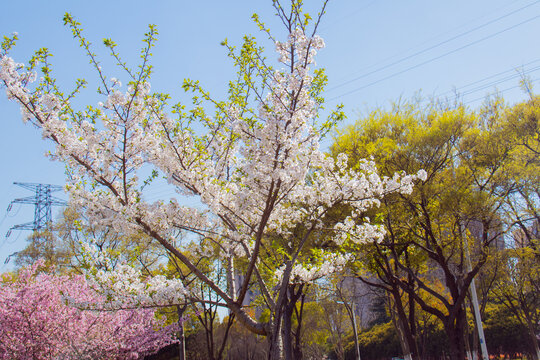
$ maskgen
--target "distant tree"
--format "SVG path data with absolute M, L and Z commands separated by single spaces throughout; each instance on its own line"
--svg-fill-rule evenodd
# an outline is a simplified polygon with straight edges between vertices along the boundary
M 405 344 L 414 357 L 418 358 L 417 345 L 418 334 L 416 314 L 418 308 L 441 320 L 448 339 L 452 360 L 465 358 L 466 300 L 471 282 L 478 274 L 488 259 L 490 250 L 502 234 L 500 209 L 505 198 L 499 191 L 500 178 L 504 172 L 504 162 L 509 150 L 509 144 L 502 142 L 489 145 L 485 140 L 491 128 L 483 125 L 478 115 L 462 107 L 445 108 L 435 104 L 425 107 L 410 103 L 396 105 L 390 111 L 378 110 L 342 131 L 332 147 L 334 153 L 344 152 L 349 155 L 349 164 L 353 169 L 360 159 L 372 156 L 382 174 L 387 175 L 402 171 L 411 174 L 423 168 L 427 173 L 427 179 L 416 186 L 411 195 L 399 194 L 386 197 L 380 210 L 366 212 L 364 216 L 377 219 L 386 226 L 387 231 L 383 241 L 358 247 L 363 268 L 377 277 L 373 280 L 359 273 L 367 283 L 385 289 L 391 296 Z M 487 147 L 490 151 L 489 163 L 477 161 Z M 465 251 L 471 251 L 472 269 L 468 270 Z M 466 249 L 464 236 L 467 236 L 470 249 Z
M 510 150 L 504 160 L 504 171 L 499 178 L 497 190 L 504 198 L 501 208 L 502 219 L 509 230 L 507 236 L 509 247 L 500 256 L 502 265 L 495 270 L 498 277 L 491 292 L 492 299 L 497 303 L 504 305 L 527 332 L 532 351 L 532 356 L 536 359 L 540 359 L 540 347 L 537 335 L 540 331 L 540 175 L 540 98 L 529 92 L 530 100 L 510 106 L 505 105 L 500 98 L 492 102 L 483 119 L 490 127 L 491 131 L 486 136 L 485 144 L 501 144 Z M 493 151 L 483 150 L 479 158 L 484 165 L 492 162 Z
M 490 354 L 495 355 L 505 354 L 510 358 L 517 358 L 518 354 L 534 354 L 534 349 L 529 337 L 527 327 L 522 324 L 514 314 L 501 304 L 490 303 L 486 312 L 486 316 L 483 319 L 485 323 L 485 329 L 486 341 Z
M 337 360 L 344 360 L 345 353 L 346 339 L 352 332 L 351 322 L 344 304 L 338 302 L 336 298 L 332 299 L 328 298 L 319 302 L 319 304 L 322 308 L 322 322 L 323 328 L 329 333 L 328 341 L 333 353 L 336 355 Z
M 83 245 L 90 243 L 100 252 L 110 260 L 106 264 L 96 264 L 105 270 L 109 270 L 121 263 L 128 263 L 138 268 L 145 269 L 147 273 L 155 269 L 159 260 L 165 260 L 160 247 L 151 241 L 152 239 L 143 233 L 125 235 L 111 227 L 92 223 L 84 215 L 86 209 L 83 207 L 67 206 L 58 220 L 52 224 L 49 230 L 35 232 L 29 237 L 27 246 L 15 255 L 15 265 L 20 266 L 30 266 L 40 259 L 44 260 L 44 266 L 58 273 L 76 273 L 81 274 L 86 265 L 85 260 L 86 251 Z
M 44 262 L 44 265 L 51 269 L 61 267 L 70 262 L 71 255 L 67 249 L 62 247 L 62 244 L 59 244 L 55 235 L 51 229 L 45 229 L 47 230 L 35 231 L 27 238 L 27 244 L 25 248 L 14 255 L 14 260 L 16 267 L 22 267 L 31 265 L 41 258 Z
M 503 257 L 506 264 L 499 269 L 500 279 L 495 285 L 491 293 L 491 298 L 498 303 L 506 307 L 509 312 L 514 316 L 514 322 L 519 323 L 526 332 L 529 341 L 531 352 L 536 360 L 540 359 L 539 339 L 536 336 L 540 333 L 540 264 L 537 257 L 532 249 L 527 247 L 512 249 L 507 249 Z
M 398 356 L 401 352 L 398 336 L 395 328 L 391 322 L 376 325 L 369 329 L 361 332 L 359 337 L 360 349 L 362 359 L 371 359 L 375 360 L 380 359 L 386 359 Z M 347 347 L 346 352 L 346 359 L 349 360 L 357 359 L 356 352 L 352 340 Z

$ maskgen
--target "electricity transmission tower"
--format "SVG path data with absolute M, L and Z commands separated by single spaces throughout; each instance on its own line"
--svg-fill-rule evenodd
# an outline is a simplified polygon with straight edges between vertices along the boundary
M 54 192 L 61 191 L 62 187 L 57 185 L 13 182 L 14 184 L 29 190 L 35 193 L 34 196 L 25 197 L 13 200 L 8 207 L 8 213 L 11 209 L 13 204 L 31 204 L 35 205 L 34 218 L 33 222 L 30 222 L 13 226 L 6 235 L 6 238 L 10 236 L 12 230 L 29 230 L 38 231 L 48 229 L 52 221 L 52 206 L 62 206 L 67 203 L 63 200 L 50 195 Z

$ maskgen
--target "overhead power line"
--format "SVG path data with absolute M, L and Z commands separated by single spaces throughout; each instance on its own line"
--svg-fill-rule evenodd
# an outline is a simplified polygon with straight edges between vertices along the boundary
M 465 105 L 473 103 L 477 101 L 482 100 L 486 98 L 486 96 L 481 96 L 483 97 L 478 97 L 474 99 L 469 100 L 463 103 L 465 104 Z M 513 85 L 515 86 L 508 87 L 504 89 L 498 91 L 499 93 L 503 93 L 506 91 L 515 89 L 520 87 L 522 85 Z M 540 79 L 540 77 L 534 79 L 532 79 L 531 82 L 538 82 Z
M 416 52 L 412 54 L 399 59 L 391 63 L 353 78 L 342 83 L 334 86 L 328 89 L 327 92 L 329 92 L 359 80 L 373 74 L 380 72 L 400 63 L 427 52 L 448 43 L 494 23 L 510 16 L 514 14 L 532 6 L 540 2 L 540 0 L 538 0 L 501 16 L 480 25 L 474 28 L 454 36 L 438 43 Z
M 528 71 L 520 73 L 517 73 L 498 80 L 472 89 L 464 92 L 460 93 L 461 96 L 464 96 L 469 95 L 474 93 L 505 82 L 521 77 L 522 75 L 529 74 L 536 71 L 540 70 L 540 66 L 533 68 Z
M 346 96 L 384 81 L 404 73 L 422 66 L 444 57 L 457 52 L 486 40 L 487 40 L 496 36 L 537 19 L 540 15 L 538 15 L 533 17 L 494 33 L 457 48 L 434 57 L 427 60 L 391 74 L 380 79 L 371 82 L 362 86 L 356 88 L 340 95 L 333 97 L 327 101 L 332 101 L 344 96 Z
M 469 87 L 483 82 L 490 79 L 495 78 L 501 75 L 512 72 L 516 73 L 517 69 L 523 69 L 525 73 L 530 73 L 535 71 L 540 68 L 537 66 L 531 69 L 525 71 L 525 67 L 536 63 L 540 62 L 540 59 L 536 59 L 517 67 L 513 67 L 504 71 L 494 74 L 459 87 L 453 90 L 446 91 L 442 93 L 435 95 L 438 97 L 443 96 L 447 94 L 458 92 L 461 90 Z M 491 85 L 499 83 L 498 79 L 496 82 L 492 82 L 488 84 L 484 84 L 491 86 Z M 512 77 L 515 78 L 521 74 L 516 74 Z M 472 92 L 471 90 L 467 90 L 466 93 Z
M 416 44 L 414 48 L 408 50 L 413 52 L 415 49 L 422 48 L 426 44 L 428 44 L 445 36 L 468 26 L 472 24 L 473 25 L 482 19 L 487 18 L 492 14 L 497 13 L 501 10 L 506 8 L 521 0 L 515 0 L 509 2 L 502 6 L 487 12 L 483 13 L 482 16 L 477 17 L 471 20 L 452 29 L 425 40 L 423 42 Z M 376 63 L 367 66 L 363 66 L 364 71 L 367 71 L 369 69 L 374 68 L 394 59 L 398 58 L 403 55 L 402 51 L 382 59 L 379 59 Z M 340 80 L 335 82 L 341 83 L 343 81 L 341 79 L 348 79 L 352 77 L 362 73 L 362 70 L 343 77 L 342 75 Z
M 528 75 L 540 70 L 540 65 L 526 70 L 519 71 L 515 68 L 501 72 L 473 82 L 455 89 L 434 95 L 421 101 L 430 102 L 430 99 L 444 99 L 446 94 L 452 94 L 452 98 L 446 98 L 446 100 L 456 102 L 460 99 L 463 104 L 468 104 L 477 101 L 486 97 L 486 95 L 467 101 L 462 101 L 465 97 L 483 90 L 494 87 L 498 85 L 523 76 Z M 462 92 L 458 91 L 470 86 L 512 71 L 516 74 L 499 79 L 490 82 Z M 502 90 L 496 90 L 500 93 L 520 87 L 521 85 L 517 84 Z M 540 58 L 526 64 L 527 65 L 540 61 Z M 538 78 L 530 81 L 536 82 Z

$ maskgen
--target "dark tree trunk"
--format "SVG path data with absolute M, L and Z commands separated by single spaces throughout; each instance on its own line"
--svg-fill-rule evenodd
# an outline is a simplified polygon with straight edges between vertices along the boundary
M 298 353 L 293 345 L 293 340 L 292 317 L 296 307 L 296 304 L 302 294 L 303 289 L 303 285 L 289 285 L 287 295 L 283 307 L 282 329 L 283 351 L 285 360 L 301 360 L 302 352 Z M 300 337 L 299 332 L 295 336 Z M 300 322 L 301 318 L 296 319 Z M 300 354 L 300 358 L 296 357 Z
M 293 349 L 294 360 L 303 360 L 303 355 L 301 343 L 301 334 L 303 314 L 303 311 L 305 299 L 305 294 L 302 293 L 301 297 L 300 308 L 299 310 L 295 305 L 294 310 L 296 315 L 297 321 L 297 326 L 296 330 L 294 334 L 295 336 L 295 343 Z
M 398 318 L 397 323 L 398 331 L 400 334 L 404 356 L 413 360 L 420 359 L 418 352 L 418 348 L 415 337 L 412 329 L 416 330 L 416 328 L 411 328 L 410 323 L 415 324 L 414 311 L 414 306 L 410 302 L 414 302 L 413 298 L 409 300 L 409 307 L 412 308 L 412 314 L 410 311 L 408 317 L 405 311 L 400 294 L 399 289 L 395 288 L 391 293 L 396 314 Z
M 448 320 L 445 324 L 445 330 L 448 336 L 450 351 L 450 360 L 462 360 L 466 358 L 465 341 L 465 325 L 466 319 L 465 312 L 462 307 L 458 309 L 454 321 Z
M 293 356 L 292 333 L 292 316 L 293 310 L 289 302 L 285 306 L 285 311 L 284 311 L 282 332 L 283 346 L 284 356 L 285 360 L 294 360 Z

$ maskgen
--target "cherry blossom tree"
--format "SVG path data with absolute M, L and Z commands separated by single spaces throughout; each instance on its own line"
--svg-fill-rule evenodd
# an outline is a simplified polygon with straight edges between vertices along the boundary
M 222 101 L 215 100 L 196 81 L 186 80 L 183 88 L 194 93 L 192 109 L 186 110 L 186 104 L 169 105 L 169 95 L 150 91 L 150 55 L 157 33 L 155 26 L 150 26 L 141 55 L 142 62 L 136 70 L 130 69 L 115 50 L 116 43 L 107 38 L 104 43 L 126 74 L 127 88 L 118 79 L 107 77 L 77 22 L 67 13 L 64 20 L 89 56 L 101 82 L 98 92 L 104 101 L 79 110 L 71 105 L 73 98 L 86 83 L 79 79 L 73 92 L 64 94 L 53 79 L 47 50 L 39 50 L 27 66 L 15 62 L 8 54 L 17 37 L 5 38 L 0 61 L 0 79 L 8 97 L 20 105 L 23 119 L 41 128 L 43 136 L 57 145 L 50 157 L 65 163 L 70 172 L 68 188 L 72 202 L 87 209 L 87 216 L 96 223 L 112 227 L 125 234 L 144 232 L 157 242 L 218 296 L 220 305 L 226 307 L 251 332 L 268 337 L 268 358 L 292 358 L 290 335 L 282 326 L 290 284 L 309 282 L 340 269 L 349 258 L 343 251 L 343 244 L 382 240 L 385 230 L 364 216 L 365 210 L 379 204 L 382 197 L 391 192 L 410 193 L 415 179 L 425 176 L 424 171 L 415 175 L 397 174 L 390 178 L 379 176 L 373 162 L 365 160 L 354 170 L 346 169 L 347 157 L 342 154 L 333 159 L 319 149 L 321 139 L 343 115 L 338 107 L 325 122 L 319 119 L 324 100 L 321 95 L 327 79 L 323 70 L 315 67 L 315 55 L 325 44 L 316 32 L 327 2 L 314 20 L 302 11 L 302 1 L 292 1 L 287 9 L 274 0 L 273 5 L 288 34 L 285 41 L 278 41 L 256 15 L 254 20 L 275 45 L 279 62 L 274 69 L 253 37 L 245 37 L 243 45 L 238 49 L 224 42 L 230 57 L 238 68 L 238 78 L 229 84 L 229 97 Z M 143 175 L 148 168 L 165 177 L 181 196 L 154 202 L 145 201 Z M 188 252 L 217 256 L 228 272 L 226 283 L 217 283 L 197 265 Z M 261 302 L 271 313 L 268 321 L 255 320 L 242 304 L 253 287 L 260 294 Z M 115 279 L 111 295 L 147 291 L 147 286 L 133 287 L 126 281 L 118 281 L 122 271 L 111 274 L 100 273 L 97 282 L 106 286 L 108 279 Z M 191 289 L 163 282 L 162 287 L 172 289 L 181 296 L 189 296 Z M 181 198 L 196 197 L 204 207 L 195 208 L 181 205 Z M 189 234 L 190 244 L 178 244 L 174 235 L 179 230 Z M 337 206 L 348 211 L 339 219 L 327 216 Z M 40 82 L 34 86 L 38 64 L 44 72 Z M 206 112 L 211 105 L 215 110 L 212 116 Z M 133 275 L 128 269 L 122 269 L 125 275 Z M 165 300 L 172 294 L 163 290 Z
M 65 297 L 90 302 L 100 301 L 100 296 L 87 283 L 83 276 L 60 276 L 38 272 L 43 265 L 43 261 L 38 261 L 33 266 L 21 269 L 18 275 L 6 274 L 0 284 L 0 359 L 30 359 L 34 360 L 45 359 L 137 359 L 154 352 L 173 342 L 173 333 L 176 327 L 165 327 L 154 317 L 154 311 L 147 309 L 121 310 L 110 312 L 81 310 L 66 304 Z

